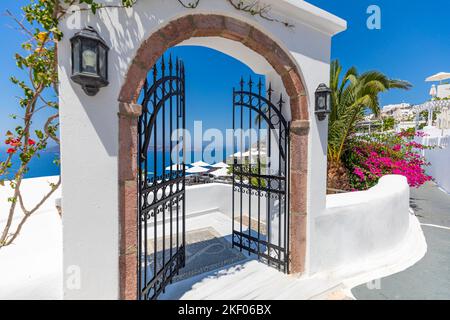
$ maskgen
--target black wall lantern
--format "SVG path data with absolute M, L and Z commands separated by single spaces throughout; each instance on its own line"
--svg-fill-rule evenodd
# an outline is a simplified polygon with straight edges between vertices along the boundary
M 331 101 L 331 89 L 326 86 L 326 85 L 322 83 L 318 87 L 315 93 L 315 112 L 319 120 L 319 121 L 323 121 L 326 117 L 327 115 L 331 113 L 332 102 Z
M 87 27 L 74 35 L 71 39 L 72 53 L 72 74 L 71 79 L 76 83 L 80 84 L 87 95 L 94 96 L 98 93 L 99 89 L 108 85 L 108 54 L 109 48 L 104 41 L 92 27 Z

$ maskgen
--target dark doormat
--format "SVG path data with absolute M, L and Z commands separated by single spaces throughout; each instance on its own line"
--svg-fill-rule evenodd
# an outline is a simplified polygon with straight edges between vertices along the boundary
M 217 269 L 246 259 L 246 256 L 237 249 L 232 247 L 231 243 L 223 237 L 219 235 L 217 231 L 210 227 L 204 228 L 186 232 L 186 267 L 181 269 L 178 275 L 173 278 L 173 282 L 177 282 L 191 277 Z M 162 237 L 158 241 L 158 248 L 162 248 Z M 153 257 L 151 253 L 148 260 L 152 265 Z M 154 245 L 151 240 L 148 244 L 150 248 Z M 166 243 L 170 243 L 170 238 L 166 238 Z M 165 250 L 167 256 L 169 250 Z M 159 257 L 162 252 L 158 252 Z M 150 266 L 150 271 L 153 266 Z

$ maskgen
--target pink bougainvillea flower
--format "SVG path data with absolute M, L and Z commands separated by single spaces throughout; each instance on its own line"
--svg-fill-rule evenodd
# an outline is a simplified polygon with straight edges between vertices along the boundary
M 414 141 L 412 141 L 408 143 L 407 146 L 410 147 L 418 149 L 424 149 L 424 146 L 423 145 L 418 143 Z
M 419 150 L 426 148 L 421 144 L 413 140 L 414 132 L 403 132 L 397 135 L 385 136 L 381 138 L 361 139 L 357 139 L 352 151 L 353 156 L 347 159 L 351 174 L 354 178 L 350 179 L 351 187 L 359 190 L 363 190 L 375 185 L 382 176 L 390 174 L 396 174 L 406 176 L 408 183 L 411 187 L 418 187 L 428 181 L 432 180 L 432 177 L 428 176 L 425 171 L 425 167 L 430 165 L 420 153 Z
M 424 137 L 429 136 L 428 134 L 422 131 L 417 131 L 419 132 L 416 132 L 415 136 L 418 137 Z
M 7 153 L 10 154 L 14 154 L 16 151 L 17 150 L 13 148 L 9 148 L 8 150 L 7 148 Z
M 361 181 L 364 181 L 366 177 L 365 176 L 362 170 L 360 169 L 362 168 L 356 167 L 354 170 L 354 174 L 355 174 L 359 177 Z
M 32 146 L 36 144 L 36 143 L 33 139 L 29 138 L 31 139 L 28 139 L 28 144 Z

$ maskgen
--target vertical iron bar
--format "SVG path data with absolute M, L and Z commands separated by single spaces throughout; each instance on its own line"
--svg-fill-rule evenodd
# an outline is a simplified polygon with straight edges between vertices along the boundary
M 179 105 L 180 101 L 179 97 L 180 83 L 179 79 L 180 73 L 180 62 L 178 58 L 177 57 L 176 66 L 176 89 L 177 93 L 176 97 L 177 97 L 176 101 L 177 107 L 176 123 L 177 129 L 177 180 L 177 193 L 179 190 L 179 186 L 178 177 L 179 179 L 180 166 L 179 161 L 180 163 L 179 154 Z M 176 210 L 177 208 L 176 217 L 177 222 L 176 229 L 176 234 L 177 252 L 178 254 L 179 246 L 179 206 L 180 200 L 178 196 L 176 197 L 177 203 Z
M 142 131 L 143 129 L 142 134 L 145 141 L 145 133 L 147 126 L 149 108 L 148 110 L 148 104 L 152 102 L 150 100 L 147 96 L 144 100 L 143 107 L 146 107 L 145 108 L 142 112 L 141 118 L 143 115 Z M 145 175 L 143 180 L 145 188 L 146 187 L 148 187 L 148 152 L 144 155 L 142 154 L 143 150 L 141 145 L 140 150 L 140 155 L 142 160 L 146 159 L 145 160 L 144 165 L 144 171 Z M 146 79 L 144 83 L 144 90 L 147 94 L 149 87 L 148 79 Z M 142 144 L 143 143 L 145 142 L 141 140 Z M 150 139 L 150 137 L 147 138 Z
M 283 165 L 284 165 L 284 185 L 283 189 L 284 193 L 284 201 L 283 205 L 284 215 L 284 235 L 283 239 L 284 243 L 283 244 L 284 254 L 283 258 L 284 266 L 284 272 L 287 272 L 287 268 L 286 264 L 287 260 L 287 240 L 288 242 L 287 234 L 288 230 L 287 229 L 287 206 L 288 192 L 287 194 L 288 187 L 287 182 L 288 184 L 288 171 L 287 166 L 289 153 L 288 152 L 288 135 L 287 137 L 288 131 L 288 123 L 286 123 L 286 125 L 283 138 L 284 138 L 284 150 L 285 157 Z
M 261 223 L 260 217 L 261 199 L 261 146 L 260 142 L 261 138 L 261 121 L 263 120 L 262 115 L 261 105 L 262 85 L 262 81 L 260 77 L 258 87 L 258 123 L 258 139 L 257 143 L 258 153 L 258 159 L 257 163 L 258 167 L 258 232 L 257 236 L 258 240 L 257 248 L 258 256 L 258 260 L 260 257 L 260 245 L 261 227 L 260 229 Z
M 153 111 L 155 120 L 153 134 L 154 132 L 154 144 L 153 148 L 154 154 L 154 186 L 155 184 L 154 192 L 154 196 L 157 200 L 157 194 L 159 191 L 157 187 L 158 183 L 158 179 L 157 170 L 158 169 L 157 162 L 157 125 L 158 113 L 156 108 L 157 104 L 157 96 L 155 92 L 154 98 L 154 102 Z M 156 206 L 153 211 L 154 217 L 154 273 L 153 278 L 158 274 L 157 265 L 157 213 L 158 209 Z M 154 83 L 156 83 L 157 70 L 157 66 L 155 65 L 154 79 Z M 154 291 L 157 292 L 156 282 L 154 286 Z
M 166 179 L 165 168 L 165 113 L 165 107 L 166 101 L 163 101 L 162 108 L 162 178 L 163 185 L 162 192 L 162 224 L 162 269 L 165 265 L 165 223 L 166 223 L 165 219 L 166 203 L 167 205 L 166 199 L 166 190 L 165 183 Z M 164 56 L 162 56 L 162 79 L 166 78 L 165 77 L 165 67 Z M 165 96 L 165 81 L 162 81 L 161 85 L 162 87 L 162 100 Z M 163 273 L 163 281 L 165 281 L 165 273 Z M 165 286 L 163 289 L 163 294 L 165 291 Z
M 290 187 L 290 172 L 291 166 L 290 161 L 291 163 L 290 155 L 291 150 L 290 149 L 290 121 L 287 125 L 286 140 L 287 138 L 287 147 L 286 149 L 290 152 L 287 156 L 286 154 L 287 160 L 287 169 L 285 174 L 286 176 L 286 186 L 287 184 L 286 198 L 287 208 L 286 213 L 286 222 L 287 220 L 286 227 L 287 231 L 286 238 L 286 255 L 285 260 L 287 265 L 286 268 L 288 274 L 290 266 L 289 263 L 289 259 L 290 251 L 289 253 L 290 245 Z M 300 153 L 303 150 L 299 150 Z
M 240 133 L 241 137 L 240 142 L 240 161 L 241 163 L 239 164 L 240 170 L 240 250 L 242 253 L 242 245 L 243 237 L 242 233 L 243 213 L 243 195 L 242 197 L 243 189 L 243 149 L 243 116 L 244 100 L 243 102 L 244 81 L 242 77 L 241 82 L 240 107 Z
M 268 129 L 268 140 L 267 153 L 268 157 L 267 170 L 268 177 L 267 194 L 267 237 L 268 249 L 268 255 L 271 256 L 271 251 L 270 247 L 271 243 L 271 207 L 270 209 L 271 203 L 270 199 L 271 197 L 271 159 L 271 114 L 272 102 L 271 104 L 272 98 L 272 87 L 270 82 L 268 93 L 269 100 L 268 111 L 268 121 L 267 125 Z
M 250 75 L 249 86 L 249 94 L 250 92 L 249 99 L 249 134 L 249 173 L 248 180 L 249 178 L 248 191 L 248 226 L 248 233 L 249 241 L 248 252 L 249 256 L 251 254 L 250 250 L 251 244 L 251 209 L 252 187 L 252 152 L 252 141 L 251 137 L 252 133 L 251 131 L 252 125 L 252 118 L 251 114 L 252 110 L 252 84 L 253 84 L 251 76 Z
M 137 290 L 138 290 L 137 294 L 138 300 L 142 299 L 141 291 L 142 293 L 142 284 L 141 280 L 142 276 L 141 272 L 142 272 L 141 254 L 142 248 L 142 222 L 141 218 L 142 200 L 142 164 L 141 149 L 142 141 L 141 143 L 142 123 L 142 114 L 138 120 L 138 134 L 137 138 L 138 142 L 137 141 L 138 149 L 138 180 L 137 178 L 138 202 L 137 223 L 138 229 L 137 250 L 138 254 L 137 259 Z M 145 113 L 145 106 L 143 111 Z M 146 85 L 143 86 L 146 87 Z
M 172 90 L 173 82 L 172 78 L 173 74 L 172 56 L 170 54 L 169 63 L 169 88 L 170 92 L 169 109 L 169 118 L 170 122 L 169 127 L 169 150 L 170 154 L 169 158 L 170 168 L 170 180 L 173 181 L 173 170 L 172 165 L 173 167 L 172 154 L 172 124 L 173 110 L 172 112 L 173 105 L 173 101 L 172 97 L 173 89 Z M 170 212 L 170 259 L 173 255 L 173 248 L 172 250 L 173 244 L 173 200 L 171 199 L 169 204 Z M 173 185 L 171 182 L 170 187 L 170 196 L 173 192 Z M 170 271 L 172 274 L 172 263 L 170 266 Z
M 185 137 L 186 119 L 185 106 L 186 108 L 185 97 L 185 73 L 184 64 L 182 64 L 182 111 L 183 133 L 183 188 L 183 213 L 182 211 L 183 226 L 182 230 L 183 230 L 183 267 L 185 266 L 185 261 L 186 261 L 185 257 L 186 243 L 186 219 L 185 212 L 186 208 L 185 204 L 186 200 L 185 185 L 186 163 L 186 141 Z
M 148 225 L 148 220 L 146 216 L 144 216 L 144 258 L 143 256 L 144 262 L 144 286 L 145 286 L 147 282 L 147 278 L 148 274 L 147 275 L 148 253 L 147 231 Z M 148 171 L 148 163 L 149 159 L 148 154 L 148 150 L 142 150 L 143 146 L 141 146 L 140 153 L 141 157 L 145 158 L 144 159 L 144 176 L 143 178 L 145 182 L 145 186 L 147 187 Z M 144 119 L 144 130 L 143 134 L 145 139 L 145 130 L 147 130 L 148 112 L 148 104 L 153 102 L 149 100 L 146 104 L 147 108 L 146 112 L 143 113 Z M 147 138 L 150 139 L 150 137 Z
M 279 121 L 278 144 L 278 203 L 279 207 L 278 228 L 278 269 L 281 270 L 281 250 L 282 246 L 281 239 L 281 234 L 282 228 L 281 221 L 282 209 L 281 205 L 282 201 L 282 194 L 280 191 L 282 183 L 281 161 L 281 157 L 282 145 L 281 147 L 282 139 L 281 141 L 282 135 L 282 122 L 281 115 L 283 103 L 282 94 L 280 94 L 280 99 L 278 104 L 280 115 L 278 121 Z
M 148 236 L 148 221 L 147 214 L 144 218 L 144 286 L 146 286 L 147 282 L 148 273 L 147 268 L 148 270 L 147 264 L 151 263 L 150 262 L 148 256 L 148 240 L 147 242 Z M 143 150 L 141 146 L 141 156 L 144 156 L 144 164 L 145 168 L 144 172 L 145 176 L 143 178 L 145 181 L 145 186 L 148 187 L 148 169 L 149 163 L 148 149 Z M 146 137 L 146 130 L 148 130 L 147 125 L 149 120 L 148 118 L 149 114 L 148 105 L 149 103 L 153 103 L 152 113 L 154 110 L 154 101 L 148 99 L 147 104 L 147 112 L 144 113 L 144 137 Z M 154 68 L 153 73 L 153 83 L 155 83 L 157 70 L 156 69 L 156 64 L 152 67 Z M 153 173 L 153 184 L 155 180 L 155 175 Z M 149 135 L 147 139 L 152 139 Z M 148 194 L 145 195 L 148 197 Z M 144 146 L 146 145 L 148 144 L 144 144 Z
M 235 120 L 236 104 L 235 106 L 236 100 L 236 92 L 234 86 L 233 89 L 233 104 L 232 108 L 233 112 L 232 121 L 233 135 L 232 148 L 233 152 L 232 167 L 232 246 L 234 249 L 235 229 L 235 177 L 236 163 L 235 146 Z

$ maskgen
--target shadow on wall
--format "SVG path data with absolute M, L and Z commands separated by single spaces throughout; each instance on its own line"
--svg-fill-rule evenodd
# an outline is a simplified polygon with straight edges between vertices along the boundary
M 141 44 L 138 40 L 142 38 L 144 32 L 143 28 L 142 19 L 157 22 L 156 16 L 152 14 L 126 10 L 127 14 L 119 14 L 118 9 L 110 10 L 99 10 L 97 14 L 100 18 L 94 16 L 90 13 L 82 13 L 80 21 L 80 26 L 69 26 L 70 32 L 66 32 L 64 40 L 65 46 L 59 46 L 59 60 L 63 59 L 70 59 L 71 55 L 70 38 L 81 28 L 85 26 L 92 26 L 106 42 L 111 49 L 109 55 L 108 76 L 110 84 L 106 87 L 102 88 L 95 97 L 88 97 L 83 91 L 81 87 L 70 80 L 71 70 L 67 70 L 64 63 L 60 63 L 61 72 L 66 75 L 71 87 L 75 94 L 77 99 L 82 100 L 81 104 L 98 136 L 108 155 L 114 157 L 118 156 L 117 143 L 118 136 L 110 136 L 118 131 L 118 118 L 117 113 L 119 104 L 117 100 L 127 70 L 133 58 L 130 54 L 130 48 L 139 48 Z M 107 25 L 114 25 L 114 29 L 109 28 Z M 110 104 L 114 100 L 114 105 Z M 64 86 L 63 89 L 69 89 Z M 66 23 L 70 24 L 70 20 Z M 115 97 L 112 101 L 111 97 Z
M 416 213 L 419 211 L 421 211 L 421 207 L 417 204 L 417 201 L 422 201 L 425 199 L 416 198 L 411 196 L 410 199 L 410 207 L 413 209 L 415 216 L 420 217 L 422 217 L 422 215 Z

